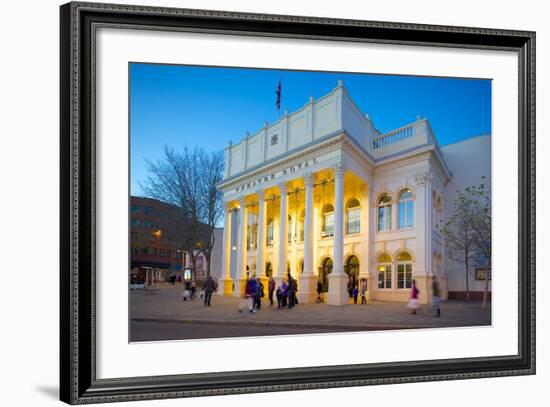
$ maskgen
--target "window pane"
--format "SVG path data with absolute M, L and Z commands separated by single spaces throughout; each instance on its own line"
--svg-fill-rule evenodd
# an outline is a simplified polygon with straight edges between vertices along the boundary
M 404 266 L 403 264 L 399 264 L 398 267 L 398 284 L 397 288 L 405 288 L 405 273 Z
M 354 210 L 349 210 L 348 213 L 347 220 L 348 218 L 347 227 L 347 233 L 350 234 L 355 233 L 359 233 L 360 231 L 360 210 L 358 209 L 352 209 Z
M 407 204 L 407 226 L 411 227 L 412 226 L 414 225 L 414 201 L 409 201 Z
M 406 227 L 405 216 L 405 206 L 406 204 L 402 202 L 400 202 L 398 208 L 398 222 L 399 228 L 401 228 Z

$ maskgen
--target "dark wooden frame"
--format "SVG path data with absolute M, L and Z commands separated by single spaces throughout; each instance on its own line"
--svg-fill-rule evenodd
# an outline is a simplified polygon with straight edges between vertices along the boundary
M 60 67 L 61 189 L 60 294 L 60 399 L 68 403 L 76 404 L 304 389 L 515 375 L 535 374 L 535 33 L 504 30 L 304 17 L 88 3 L 75 2 L 61 6 Z M 432 361 L 397 362 L 360 365 L 314 367 L 150 377 L 103 379 L 96 379 L 95 318 L 95 103 L 94 41 L 95 27 L 108 25 L 143 30 L 167 30 L 293 38 L 384 43 L 407 45 L 515 51 L 519 57 L 519 166 L 518 170 L 519 188 L 519 267 L 519 349 L 516 355 Z

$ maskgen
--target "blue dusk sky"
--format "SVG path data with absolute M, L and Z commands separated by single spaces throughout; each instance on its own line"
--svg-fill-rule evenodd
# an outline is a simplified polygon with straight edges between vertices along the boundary
M 142 192 L 139 184 L 147 178 L 146 160 L 155 161 L 161 157 L 165 144 L 177 150 L 198 145 L 209 151 L 224 149 L 230 141 L 239 142 L 248 130 L 253 135 L 263 126 L 264 120 L 273 123 L 286 108 L 291 113 L 306 104 L 312 95 L 316 100 L 336 88 L 338 80 L 342 80 L 351 97 L 364 114 L 368 114 L 379 131 L 386 132 L 416 120 L 417 116 L 428 119 L 441 146 L 491 132 L 491 79 L 469 79 L 320 72 L 188 66 L 132 63 L 130 67 L 130 148 L 131 194 L 141 196 Z M 281 113 L 276 108 L 276 87 L 280 80 L 282 84 Z

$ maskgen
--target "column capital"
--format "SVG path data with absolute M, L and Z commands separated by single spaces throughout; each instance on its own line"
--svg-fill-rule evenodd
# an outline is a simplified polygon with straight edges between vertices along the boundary
M 258 198 L 260 202 L 263 201 L 264 201 L 265 197 L 265 192 L 262 188 L 262 190 L 257 191 Z
M 303 178 L 306 187 L 312 187 L 314 183 L 314 174 L 311 172 L 309 172 L 305 174 L 304 173 Z
M 238 198 L 240 205 L 241 209 L 245 207 L 246 205 L 246 197 L 244 196 L 242 196 Z
M 428 185 L 433 179 L 433 175 L 428 170 L 427 172 L 415 175 L 415 181 L 417 186 L 421 186 Z
M 286 194 L 288 187 L 286 182 L 282 182 L 277 184 L 280 191 L 281 195 Z

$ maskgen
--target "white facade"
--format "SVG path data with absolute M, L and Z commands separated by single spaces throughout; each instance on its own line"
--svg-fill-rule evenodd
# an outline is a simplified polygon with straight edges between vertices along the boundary
M 225 212 L 221 266 L 219 276 L 221 293 L 238 296 L 242 294 L 247 273 L 265 278 L 271 274 L 278 283 L 290 272 L 299 282 L 299 298 L 304 302 L 314 301 L 317 282 L 321 280 L 329 304 L 343 305 L 348 302 L 347 285 L 364 277 L 368 282 L 368 296 L 372 299 L 405 301 L 409 298 L 412 279 L 416 280 L 422 303 L 429 300 L 432 276 L 437 275 L 446 294 L 447 288 L 443 240 L 436 226 L 445 214 L 451 171 L 426 119 L 421 119 L 383 135 L 376 129 L 370 119 L 358 109 L 341 82 L 333 91 L 318 100 L 311 99 L 299 110 L 290 114 L 286 112 L 278 121 L 226 148 L 225 176 L 219 187 L 223 193 Z M 455 175 L 464 168 L 453 154 L 458 148 L 449 147 L 449 153 L 457 167 Z

